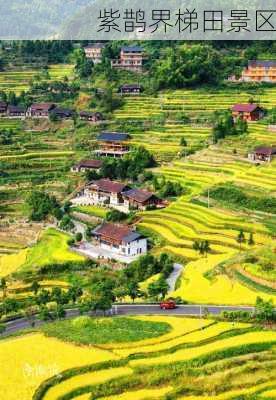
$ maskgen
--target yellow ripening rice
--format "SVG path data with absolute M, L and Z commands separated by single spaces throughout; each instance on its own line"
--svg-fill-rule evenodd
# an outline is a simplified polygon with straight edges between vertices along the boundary
M 121 376 L 129 375 L 133 373 L 132 369 L 125 367 L 119 368 L 113 368 L 100 371 L 91 372 L 83 374 L 78 375 L 64 381 L 50 388 L 42 400 L 56 400 L 60 397 L 73 390 L 84 386 L 91 385 L 100 384 L 110 379 L 117 378 Z
M 0 277 L 3 277 L 8 275 L 16 271 L 19 267 L 25 263 L 28 251 L 29 250 L 25 249 L 15 254 L 7 255 L 0 257 Z
M 203 355 L 217 351 L 223 350 L 230 347 L 235 347 L 244 345 L 249 344 L 269 342 L 274 341 L 276 342 L 276 332 L 269 331 L 265 332 L 253 332 L 247 333 L 237 336 L 224 339 L 208 344 L 192 348 L 184 349 L 175 352 L 171 354 L 167 354 L 163 356 L 141 360 L 135 360 L 129 362 L 131 366 L 167 364 L 176 362 L 189 360 Z
M 259 295 L 266 300 L 272 298 L 276 300 L 276 296 L 272 294 L 262 293 L 249 288 L 236 281 L 231 279 L 226 275 L 217 275 L 212 281 L 203 275 L 213 269 L 220 263 L 226 261 L 232 255 L 228 254 L 224 254 L 220 255 L 210 255 L 206 258 L 202 258 L 196 261 L 189 262 L 185 267 L 184 272 L 181 278 L 181 286 L 170 295 L 175 297 L 179 296 L 184 299 L 190 302 L 208 304 L 248 305 L 251 304 L 255 304 L 256 298 Z
M 98 349 L 91 347 L 82 347 L 60 341 L 53 338 L 48 338 L 39 333 L 36 333 L 13 339 L 4 340 L 0 342 L 0 399 L 11 400 L 31 400 L 35 390 L 43 381 L 56 374 L 60 373 L 66 369 L 115 359 L 115 355 L 107 351 Z
M 262 393 L 261 396 L 262 397 L 265 399 L 266 398 L 276 398 L 276 387 L 270 390 L 268 390 Z
M 158 343 L 148 346 L 142 346 L 125 349 L 116 349 L 115 352 L 120 355 L 124 357 L 136 352 L 142 352 L 144 353 L 165 350 L 172 347 L 182 344 L 189 343 L 193 343 L 214 337 L 224 332 L 228 331 L 232 329 L 240 329 L 245 328 L 251 326 L 248 324 L 240 323 L 220 322 L 209 326 L 204 329 L 199 328 L 204 327 L 203 320 L 195 319 L 190 320 L 195 322 L 194 328 L 194 332 L 188 333 L 184 335 L 179 337 L 173 338 L 171 340 Z

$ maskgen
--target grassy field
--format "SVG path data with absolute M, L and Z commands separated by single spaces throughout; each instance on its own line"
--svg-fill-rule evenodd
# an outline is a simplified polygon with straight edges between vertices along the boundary
M 39 332 L 0 341 L 1 375 L 0 394 L 8 400 L 14 400 L 18 398 L 17 390 L 11 390 L 15 380 L 20 391 L 20 400 L 59 400 L 64 399 L 86 400 L 94 398 L 102 398 L 106 400 L 125 399 L 168 399 L 174 400 L 187 399 L 194 400 L 211 399 L 271 399 L 275 390 L 274 380 L 276 364 L 275 354 L 276 334 L 271 331 L 262 331 L 252 327 L 248 324 L 219 322 L 204 320 L 163 316 L 139 316 L 132 319 L 144 323 L 143 328 L 139 325 L 139 340 L 143 331 L 147 335 L 147 324 L 165 323 L 171 326 L 170 332 L 161 334 L 157 337 L 131 342 L 122 342 L 120 336 L 110 344 L 108 335 L 105 343 L 93 345 L 93 338 L 89 346 L 77 346 L 55 338 L 46 337 Z M 96 329 L 102 329 L 101 323 Z M 14 356 L 10 357 L 11 348 Z
M 0 91 L 13 91 L 17 94 L 20 94 L 20 92 L 28 90 L 30 85 L 30 82 L 35 75 L 41 71 L 34 69 L 23 69 L 19 71 L 8 71 L 0 72 Z M 69 79 L 73 72 L 73 65 L 58 64 L 56 65 L 50 65 L 49 70 L 50 80 L 62 80 L 66 75 Z

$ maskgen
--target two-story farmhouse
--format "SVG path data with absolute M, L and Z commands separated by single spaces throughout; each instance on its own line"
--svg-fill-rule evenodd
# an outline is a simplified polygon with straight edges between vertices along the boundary
M 262 162 L 271 162 L 274 157 L 276 157 L 276 147 L 261 146 L 254 149 L 254 151 L 248 154 L 248 156 L 249 160 L 257 162 L 261 161 Z
M 112 68 L 121 69 L 127 70 L 135 72 L 142 72 L 143 66 L 143 61 L 145 57 L 143 48 L 139 46 L 126 46 L 121 48 L 120 55 L 119 59 L 113 60 L 112 59 L 111 64 Z
M 81 160 L 79 163 L 71 167 L 71 172 L 85 172 L 91 170 L 93 170 L 97 172 L 99 171 L 101 167 L 103 162 L 100 160 Z
M 47 118 L 49 117 L 49 113 L 57 106 L 53 103 L 33 103 L 27 110 L 26 115 L 28 117 L 43 118 Z
M 248 62 L 248 66 L 242 72 L 242 74 L 240 80 L 246 82 L 263 82 L 276 83 L 276 61 L 274 60 L 252 60 Z
M 91 182 L 85 186 L 83 190 L 80 192 L 76 198 L 72 199 L 72 204 L 83 205 L 92 205 L 115 206 L 119 206 L 124 204 L 124 200 L 122 194 L 123 191 L 128 189 L 127 185 L 123 183 L 112 181 L 108 179 L 100 179 Z
M 161 199 L 158 198 L 154 193 L 147 191 L 134 188 L 134 189 L 127 190 L 122 193 L 122 196 L 124 200 L 124 206 L 128 209 L 135 209 L 144 210 L 148 207 L 150 207 L 155 206 L 159 208 L 164 207 L 164 204 Z
M 97 64 L 101 62 L 102 60 L 102 50 L 104 49 L 105 45 L 104 43 L 94 43 L 86 46 L 84 49 L 87 60 L 88 59 L 92 60 L 94 64 Z
M 114 253 L 132 257 L 147 253 L 147 239 L 137 232 L 132 230 L 127 226 L 123 225 L 108 223 L 104 223 L 93 231 L 93 235 L 98 246 L 103 249 L 110 251 Z
M 99 143 L 99 148 L 100 149 L 96 150 L 96 153 L 102 156 L 121 157 L 130 152 L 128 142 L 129 136 L 127 133 L 107 132 L 102 132 L 98 137 L 97 139 Z
M 256 121 L 261 119 L 264 115 L 264 111 L 261 107 L 256 104 L 252 104 L 248 103 L 250 104 L 235 104 L 232 108 L 232 115 L 235 121 L 239 119 L 245 120 L 248 121 Z

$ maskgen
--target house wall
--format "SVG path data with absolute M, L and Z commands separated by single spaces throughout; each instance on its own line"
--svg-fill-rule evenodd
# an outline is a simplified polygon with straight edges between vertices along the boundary
M 129 256 L 134 256 L 142 254 L 145 254 L 147 251 L 147 240 L 146 238 L 142 238 L 140 239 L 127 244 L 121 244 L 117 246 L 115 245 L 108 244 L 104 242 L 99 242 L 99 246 L 103 249 L 114 252 L 114 253 Z

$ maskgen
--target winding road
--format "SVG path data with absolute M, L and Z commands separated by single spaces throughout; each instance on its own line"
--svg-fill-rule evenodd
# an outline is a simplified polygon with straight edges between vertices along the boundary
M 244 311 L 253 312 L 255 307 L 245 306 L 224 306 L 202 305 L 178 305 L 177 308 L 169 310 L 161 310 L 159 304 L 114 304 L 111 310 L 109 311 L 109 315 L 166 315 L 189 316 L 196 316 L 201 317 L 207 312 L 214 315 L 218 315 L 223 311 Z M 20 318 L 6 323 L 6 329 L 2 335 L 4 336 L 15 333 L 20 330 L 30 328 L 30 323 L 27 318 Z M 79 311 L 76 309 L 71 309 L 66 311 L 66 318 L 72 318 L 79 315 Z M 42 325 L 44 322 L 36 318 L 35 323 L 35 327 Z

